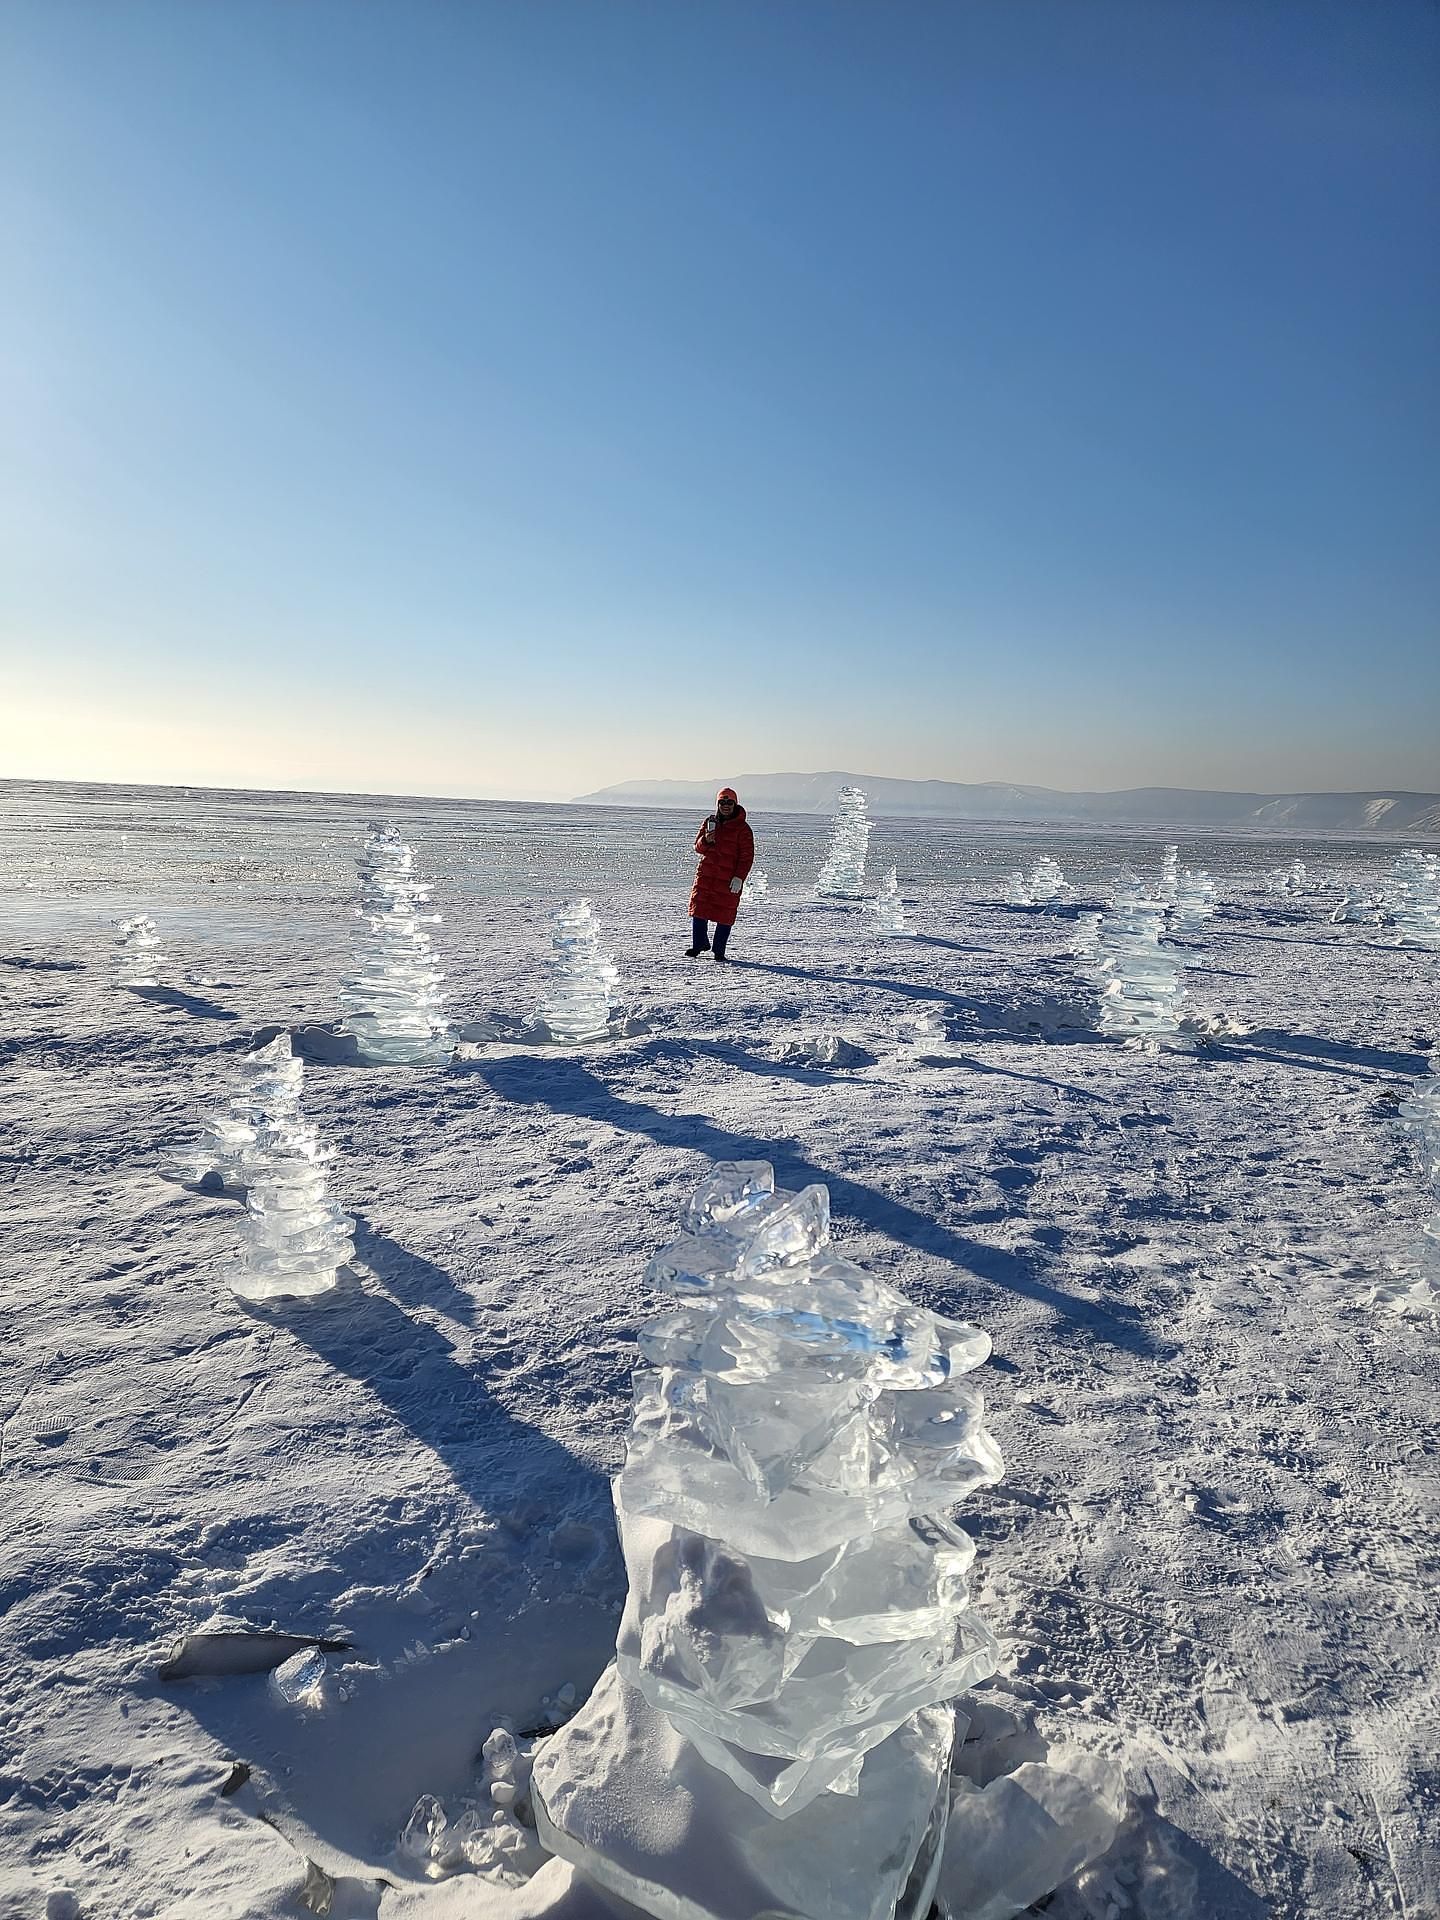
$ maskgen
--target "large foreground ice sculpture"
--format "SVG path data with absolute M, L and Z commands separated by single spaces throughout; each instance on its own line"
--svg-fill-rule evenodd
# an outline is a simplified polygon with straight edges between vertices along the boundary
M 159 984 L 159 969 L 166 959 L 153 919 L 142 914 L 117 922 L 117 984 L 127 987 L 145 987 Z
M 353 969 L 342 981 L 343 1031 L 352 1036 L 363 1059 L 380 1065 L 445 1065 L 455 1049 L 444 1013 L 443 972 L 437 967 L 429 927 L 439 921 L 439 914 L 426 910 L 433 887 L 419 879 L 413 851 L 393 824 L 371 822 L 359 864 L 360 896 L 356 913 L 363 925 L 357 940 Z
M 898 937 L 916 937 L 915 929 L 907 924 L 904 904 L 899 892 L 897 870 L 893 865 L 887 872 L 874 904 L 874 908 L 880 931 L 886 935 Z
M 222 1187 L 242 1192 L 246 1183 L 246 1156 L 253 1148 L 258 1127 L 296 1111 L 303 1081 L 303 1062 L 293 1055 L 288 1032 L 243 1056 L 226 1108 L 204 1115 L 196 1132 L 167 1152 L 160 1169 L 168 1178 L 197 1183 L 217 1177 Z
M 317 1131 L 300 1113 L 304 1063 L 294 1059 L 292 1072 L 281 1072 L 291 1048 L 288 1033 L 271 1042 L 271 1060 L 276 1070 L 270 1103 L 240 1164 L 246 1195 L 243 1257 L 229 1284 L 239 1296 L 250 1299 L 312 1295 L 324 1292 L 336 1284 L 339 1268 L 353 1256 L 353 1219 L 342 1214 L 330 1198 L 325 1168 L 335 1150 L 320 1143 Z
M 1440 856 L 1409 848 L 1395 860 L 1392 872 L 1390 917 L 1395 930 L 1394 943 L 1401 946 L 1409 945 L 1440 951 Z
M 1100 989 L 1099 1030 L 1123 1038 L 1130 1047 L 1155 1052 L 1165 1038 L 1179 1031 L 1179 1003 L 1183 996 L 1178 955 L 1160 944 L 1165 922 L 1165 905 L 1126 888 L 1119 892 L 1109 910 L 1100 917 L 1081 957 L 1080 976 Z
M 615 1660 L 582 1712 L 541 1750 L 532 1779 L 542 1838 L 594 1879 L 659 1920 L 749 1920 L 760 1913 L 815 1920 L 925 1920 L 943 1839 L 955 1696 L 995 1670 L 996 1642 L 968 1605 L 969 1537 L 940 1515 L 1003 1471 L 978 1391 L 963 1379 L 989 1355 L 983 1332 L 924 1310 L 830 1249 L 827 1189 L 777 1192 L 768 1162 L 719 1163 L 685 1208 L 685 1236 L 652 1260 L 647 1278 L 676 1297 L 673 1309 L 642 1328 L 631 1436 L 614 1492 L 630 1585 Z
M 540 1017 L 554 1039 L 574 1045 L 607 1036 L 616 1013 L 614 990 L 620 974 L 612 956 L 601 947 L 598 923 L 587 899 L 563 903 L 557 911 L 551 938 L 549 989 Z
M 863 894 L 866 857 L 872 822 L 869 816 L 865 791 L 847 784 L 839 789 L 827 857 L 816 882 L 816 891 L 823 895 L 844 898 L 859 898 Z

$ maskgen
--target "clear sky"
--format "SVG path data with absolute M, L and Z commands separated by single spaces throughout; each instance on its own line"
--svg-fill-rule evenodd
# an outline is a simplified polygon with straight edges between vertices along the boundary
M 561 797 L 625 778 L 821 768 L 1066 786 L 1440 787 L 1440 8 L 1430 0 L 29 0 L 25 0 L 0 4 L 0 774 Z

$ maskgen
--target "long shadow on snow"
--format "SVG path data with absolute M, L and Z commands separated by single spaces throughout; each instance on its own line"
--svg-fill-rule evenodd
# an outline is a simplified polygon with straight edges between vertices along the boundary
M 718 1161 L 764 1156 L 772 1161 L 778 1183 L 792 1189 L 819 1182 L 828 1186 L 835 1211 L 918 1251 L 948 1261 L 969 1274 L 1045 1306 L 1099 1341 L 1155 1359 L 1170 1353 L 1132 1311 L 1120 1306 L 1103 1307 L 1068 1296 L 1039 1279 L 1020 1256 L 967 1238 L 906 1205 L 808 1161 L 786 1139 L 764 1142 L 727 1132 L 700 1114 L 671 1115 L 619 1096 L 585 1066 L 570 1060 L 535 1060 L 514 1056 L 466 1064 L 500 1096 L 518 1104 L 534 1104 L 638 1133 L 662 1145 L 690 1149 Z
M 1092 1090 L 1038 1075 L 1022 1073 L 1012 1069 L 983 1062 L 973 1057 L 959 1054 L 955 1055 L 917 1055 L 918 1064 L 930 1066 L 958 1066 L 980 1073 L 994 1074 L 1044 1086 L 1107 1105 L 1107 1096 Z
M 987 1037 L 1028 1041 L 1032 1037 L 1004 1018 L 994 1006 L 931 984 L 923 985 L 864 974 L 832 974 L 774 963 L 735 961 L 735 966 L 837 984 L 874 988 L 933 1004 L 942 1003 L 951 1011 L 969 1016 Z M 1046 1044 L 1111 1044 L 1109 1036 L 1102 1035 L 1087 1025 L 1046 1030 Z M 1015 1009 L 1016 1017 L 1023 1016 L 1024 1008 Z
M 1240 1039 L 1226 1041 L 1214 1050 L 1241 1057 L 1249 1055 L 1292 1065 L 1320 1069 L 1366 1079 L 1382 1074 L 1413 1076 L 1428 1072 L 1428 1056 L 1418 1053 L 1406 1053 L 1328 1040 L 1320 1036 L 1287 1033 L 1279 1030 L 1259 1029 Z M 1356 1068 L 1371 1068 L 1370 1074 L 1356 1074 Z
M 487 1356 L 463 1365 L 455 1359 L 453 1345 L 436 1329 L 412 1318 L 390 1298 L 344 1283 L 336 1294 L 305 1302 L 247 1303 L 246 1310 L 261 1320 L 280 1323 L 336 1370 L 367 1386 L 404 1426 L 443 1462 L 460 1488 L 487 1510 L 512 1492 L 528 1501 L 550 1499 L 558 1489 L 576 1503 L 603 1513 L 610 1498 L 607 1478 L 533 1424 L 514 1417 L 486 1387 Z
M 865 1060 L 847 1069 L 827 1069 L 818 1065 L 806 1066 L 779 1062 L 749 1053 L 731 1043 L 691 1039 L 684 1043 L 687 1051 L 693 1055 L 705 1055 L 737 1070 L 763 1076 L 787 1079 L 810 1085 L 842 1083 L 853 1078 L 858 1066 L 874 1064 L 874 1057 L 866 1050 Z
M 407 1305 L 424 1304 L 434 1308 L 467 1325 L 475 1325 L 477 1314 L 474 1298 L 442 1268 L 372 1228 L 364 1216 L 356 1212 L 353 1238 L 357 1254 L 396 1298 Z
M 174 1008 L 191 1016 L 229 1022 L 238 1019 L 238 1014 L 211 1001 L 169 986 L 134 986 L 130 990 L 135 997 L 156 1004 Z

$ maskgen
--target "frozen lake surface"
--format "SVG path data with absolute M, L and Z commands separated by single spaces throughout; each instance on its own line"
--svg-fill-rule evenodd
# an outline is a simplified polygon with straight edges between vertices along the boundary
M 1072 918 L 1002 906 L 1003 875 L 1050 851 L 1087 904 L 1123 863 L 1156 870 L 1166 836 L 877 821 L 869 874 L 896 865 L 916 940 L 884 940 L 861 909 L 813 897 L 828 821 L 754 817 L 770 899 L 742 904 L 730 972 L 684 959 L 693 816 L 585 808 L 8 785 L 0 787 L 1 1422 L 0 1910 L 23 1916 L 298 1916 L 308 1858 L 333 1878 L 333 1916 L 545 1913 L 473 1875 L 427 1887 L 394 1853 L 417 1797 L 474 1798 L 478 1745 L 499 1721 L 541 1726 L 567 1684 L 582 1700 L 610 1652 L 622 1589 L 606 1480 L 618 1463 L 638 1323 L 660 1308 L 641 1278 L 708 1160 L 767 1157 L 785 1185 L 828 1184 L 842 1248 L 924 1303 L 983 1325 L 996 1345 L 983 1377 L 1008 1474 L 962 1510 L 979 1543 L 977 1605 L 1006 1647 L 986 1708 L 1015 1721 L 1015 1751 L 1062 1742 L 1122 1756 L 1132 1812 L 1108 1860 L 1049 1903 L 1046 1920 L 1431 1914 L 1440 1912 L 1440 1733 L 1436 1327 L 1374 1303 L 1409 1278 L 1428 1208 L 1416 1156 L 1393 1112 L 1435 1045 L 1440 955 L 1393 949 L 1374 928 L 1329 924 L 1334 891 L 1281 903 L 1263 893 L 1263 873 L 1299 857 L 1316 883 L 1382 885 L 1394 844 L 1180 837 L 1181 861 L 1216 875 L 1222 910 L 1188 950 L 1186 1010 L 1214 1037 L 1151 1060 L 1098 1038 L 1069 954 Z M 313 1065 L 305 1106 L 335 1147 L 334 1196 L 357 1221 L 357 1269 L 333 1298 L 258 1309 L 230 1295 L 236 1202 L 162 1181 L 155 1163 L 258 1032 L 333 1023 L 364 822 L 395 818 L 433 880 L 456 1018 L 533 1016 L 556 898 L 590 895 L 641 1031 L 580 1050 L 469 1043 L 449 1072 Z M 314 1694 L 289 1700 L 260 1673 L 166 1681 L 156 1672 L 176 1638 L 221 1620 L 341 1639 Z M 173 965 L 149 993 L 114 985 L 113 920 L 152 913 Z M 806 1064 L 807 1046 L 835 1033 L 846 1066 Z

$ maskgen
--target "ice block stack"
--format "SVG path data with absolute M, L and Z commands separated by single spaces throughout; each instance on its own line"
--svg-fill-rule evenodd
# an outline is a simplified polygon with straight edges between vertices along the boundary
M 167 1178 L 198 1183 L 213 1178 L 232 1191 L 243 1191 L 245 1184 L 245 1156 L 253 1148 L 257 1128 L 277 1115 L 294 1112 L 303 1082 L 303 1062 L 292 1055 L 289 1035 L 285 1032 L 242 1058 L 226 1109 L 204 1115 L 195 1134 L 168 1151 L 160 1167 Z
M 872 824 L 864 791 L 847 784 L 839 789 L 827 857 L 816 882 L 816 891 L 823 895 L 844 898 L 860 898 L 863 894 L 866 857 Z
M 955 1697 L 995 1670 L 996 1640 L 968 1607 L 969 1537 L 941 1515 L 1003 1470 L 969 1374 L 989 1356 L 986 1334 L 924 1310 L 831 1249 L 827 1189 L 777 1192 L 768 1162 L 717 1164 L 687 1205 L 684 1237 L 653 1260 L 647 1277 L 674 1297 L 673 1309 L 642 1328 L 631 1435 L 614 1494 L 630 1584 L 613 1665 L 579 1715 L 542 1749 L 532 1781 L 543 1840 L 604 1886 L 660 1920 L 744 1920 L 769 1911 L 808 1920 L 925 1920 L 943 1839 Z
M 1081 977 L 1100 989 L 1099 1031 L 1123 1037 L 1128 1046 L 1157 1052 L 1164 1038 L 1179 1031 L 1179 1003 L 1183 996 L 1178 955 L 1160 944 L 1166 918 L 1164 904 L 1125 887 L 1097 923 L 1091 945 L 1078 970 Z
M 439 914 L 426 910 L 433 887 L 418 877 L 414 853 L 393 824 L 371 823 L 359 865 L 360 893 L 356 914 L 363 924 L 357 943 L 353 970 L 342 980 L 343 1031 L 354 1037 L 360 1056 L 371 1063 L 398 1065 L 445 1065 L 455 1049 L 444 1011 L 443 973 L 436 964 L 429 927 L 439 922 Z
M 612 956 L 601 947 L 598 923 L 587 899 L 563 903 L 556 914 L 553 932 L 548 995 L 540 1015 L 552 1038 L 570 1045 L 606 1037 L 615 1014 L 614 989 L 620 975 Z
M 899 937 L 915 937 L 915 930 L 906 923 L 905 907 L 899 893 L 897 871 L 893 865 L 888 871 L 880 888 L 874 907 L 881 933 Z
M 320 1143 L 316 1128 L 300 1113 L 304 1063 L 294 1060 L 283 1070 L 290 1050 L 288 1034 L 272 1042 L 275 1071 L 270 1102 L 241 1161 L 241 1174 L 247 1193 L 242 1262 L 230 1281 L 234 1292 L 247 1299 L 313 1295 L 327 1291 L 338 1282 L 338 1269 L 353 1256 L 353 1220 L 341 1213 L 330 1198 L 325 1168 L 335 1150 Z

